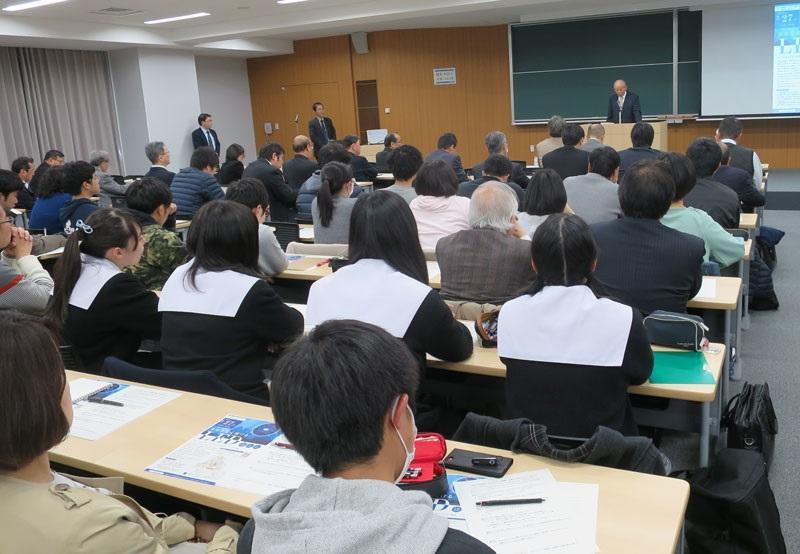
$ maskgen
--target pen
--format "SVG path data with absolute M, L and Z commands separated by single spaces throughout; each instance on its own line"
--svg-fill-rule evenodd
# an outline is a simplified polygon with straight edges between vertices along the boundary
M 476 502 L 476 506 L 486 507 L 495 506 L 501 506 L 523 504 L 539 504 L 544 502 L 545 500 L 541 498 L 531 498 L 527 499 L 515 499 L 493 500 L 489 500 Z
M 124 407 L 124 404 L 120 402 L 105 399 L 101 398 L 90 397 L 87 398 L 87 402 L 119 407 Z

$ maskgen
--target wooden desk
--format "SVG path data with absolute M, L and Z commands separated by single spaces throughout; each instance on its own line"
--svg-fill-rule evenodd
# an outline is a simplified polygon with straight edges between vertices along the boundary
M 753 230 L 757 228 L 758 216 L 756 213 L 740 213 L 740 219 L 739 228 L 747 230 Z
M 191 393 L 182 393 L 179 397 L 97 441 L 90 441 L 71 437 L 51 450 L 51 458 L 54 462 L 104 476 L 123 476 L 128 483 L 244 517 L 251 517 L 250 506 L 262 497 L 253 494 L 145 472 L 145 468 L 227 414 L 272 419 L 271 409 L 265 407 Z M 672 553 L 677 545 L 690 490 L 686 481 L 583 464 L 567 464 L 531 455 L 511 453 L 507 451 L 450 441 L 447 448 L 461 448 L 514 457 L 509 474 L 545 468 L 551 470 L 557 480 L 599 484 L 597 543 L 602 552 L 625 552 Z M 68 380 L 92 376 L 67 370 Z
M 176 231 L 181 231 L 187 229 L 191 226 L 191 220 L 176 220 L 176 225 L 175 227 Z
M 275 278 L 311 281 L 315 281 L 333 273 L 328 263 L 317 267 L 317 264 L 329 258 L 328 256 L 303 255 L 300 259 L 290 261 L 286 270 L 280 274 Z M 430 287 L 437 289 L 441 288 L 441 281 L 439 272 L 438 263 L 429 261 L 428 264 L 430 279 Z
M 703 281 L 712 280 L 716 282 L 716 295 L 712 298 L 696 297 L 690 300 L 687 305 L 690 308 L 722 310 L 735 310 L 739 303 L 739 297 L 742 281 L 739 277 L 713 277 L 705 276 Z

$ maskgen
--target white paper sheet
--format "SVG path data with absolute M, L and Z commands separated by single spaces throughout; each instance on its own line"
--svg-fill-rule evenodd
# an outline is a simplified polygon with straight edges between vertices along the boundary
M 710 299 L 716 297 L 716 280 L 704 277 L 702 281 L 701 287 L 697 294 L 694 298 L 705 298 Z
M 87 378 L 78 378 L 69 382 L 71 398 L 73 403 L 83 400 L 92 395 L 104 389 L 113 385 L 113 383 L 108 381 L 104 381 Z
M 92 440 L 96 440 L 101 438 L 158 407 L 180 396 L 179 392 L 140 387 L 124 384 L 115 384 L 112 388 L 95 395 L 110 401 L 119 402 L 124 406 L 107 405 L 82 401 L 73 405 L 74 418 L 70 431 L 71 436 Z
M 146 471 L 259 494 L 264 496 L 291 488 L 297 488 L 304 478 L 315 472 L 291 446 L 274 423 L 264 420 L 228 415 L 219 421 L 148 467 Z
M 437 276 L 440 274 L 440 269 L 437 261 L 427 261 L 426 263 L 427 267 L 429 280 L 433 280 Z
M 314 227 L 304 227 L 299 229 L 299 239 L 312 240 L 314 239 Z
M 39 258 L 46 257 L 63 254 L 64 250 L 64 247 L 60 247 L 53 250 L 39 254 L 37 257 Z
M 594 484 L 563 482 L 557 482 L 557 492 L 567 501 L 572 504 L 577 516 L 577 525 L 581 532 L 580 536 L 585 538 L 587 548 L 592 547 L 591 552 L 601 552 L 596 543 L 599 490 L 599 485 Z

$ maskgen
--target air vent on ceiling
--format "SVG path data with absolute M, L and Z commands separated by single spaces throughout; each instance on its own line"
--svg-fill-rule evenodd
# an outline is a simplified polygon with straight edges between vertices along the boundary
M 122 16 L 127 16 L 140 13 L 143 13 L 143 10 L 120 8 L 114 7 L 110 7 L 101 10 L 90 12 L 89 13 L 100 15 L 104 15 L 115 16 L 119 17 Z

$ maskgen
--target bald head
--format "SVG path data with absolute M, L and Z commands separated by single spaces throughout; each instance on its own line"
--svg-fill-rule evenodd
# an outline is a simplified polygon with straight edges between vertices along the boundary
M 627 85 L 625 81 L 620 79 L 615 81 L 613 85 L 614 91 L 619 97 L 624 96 L 627 90 Z
M 294 153 L 303 155 L 307 157 L 311 156 L 313 152 L 313 144 L 307 136 L 301 135 L 297 135 L 293 140 L 293 149 Z
M 599 123 L 594 123 L 588 126 L 588 137 L 596 139 L 602 142 L 605 135 L 605 129 L 603 125 Z
M 477 188 L 471 197 L 468 215 L 470 226 L 477 229 L 488 228 L 506 233 L 514 226 L 514 218 L 517 212 L 518 200 L 516 193 L 507 184 L 497 181 L 488 181 Z

